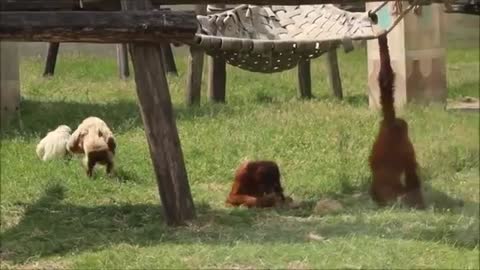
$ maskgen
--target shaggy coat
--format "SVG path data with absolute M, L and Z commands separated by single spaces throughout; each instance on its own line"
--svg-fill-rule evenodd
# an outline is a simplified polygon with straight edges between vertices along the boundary
M 59 125 L 55 130 L 48 132 L 46 136 L 40 141 L 36 147 L 36 153 L 39 158 L 44 161 L 52 160 L 53 159 L 62 158 L 66 155 L 67 151 L 66 146 L 69 139 L 70 138 L 71 128 L 65 125 Z
M 85 154 L 84 162 L 87 169 L 87 175 L 92 176 L 94 165 L 98 163 L 106 166 L 107 173 L 111 174 L 114 163 L 114 158 L 116 146 L 116 142 L 112 132 L 105 122 L 101 119 L 97 117 L 88 117 L 80 124 L 72 135 L 67 145 L 68 151 L 79 154 Z
M 270 207 L 278 205 L 285 201 L 285 197 L 283 193 L 283 189 L 280 182 L 280 172 L 277 164 L 272 161 L 246 161 L 239 166 L 236 171 L 234 180 L 231 191 L 225 203 L 235 206 L 243 205 L 249 207 Z
M 380 71 L 378 77 L 383 118 L 380 124 L 380 130 L 373 146 L 369 162 L 373 180 L 370 190 L 370 194 L 373 200 L 382 206 L 400 199 L 408 205 L 417 208 L 424 208 L 425 205 L 421 189 L 421 182 L 417 172 L 417 163 L 414 148 L 409 138 L 408 131 L 408 125 L 406 121 L 400 118 L 396 117 L 394 105 L 394 86 L 395 76 L 390 63 L 390 58 L 387 39 L 386 35 L 382 35 L 378 39 L 380 55 Z

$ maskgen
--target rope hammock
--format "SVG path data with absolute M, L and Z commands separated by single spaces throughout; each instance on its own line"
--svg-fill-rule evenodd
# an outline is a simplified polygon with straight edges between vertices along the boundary
M 381 29 L 377 24 L 377 12 L 387 3 L 387 1 L 374 10 L 367 12 L 350 12 L 340 9 L 333 5 L 266 6 L 240 5 L 234 8 L 205 16 L 200 15 L 196 16 L 200 24 L 200 30 L 195 39 L 196 44 L 205 50 L 207 54 L 213 57 L 224 57 L 228 64 L 254 72 L 270 73 L 283 71 L 293 68 L 301 61 L 307 60 L 318 57 L 329 50 L 336 48 L 340 45 L 344 46 L 346 52 L 353 50 L 353 40 L 364 40 L 373 39 L 386 32 L 390 32 L 395 26 L 414 6 L 414 3 L 400 13 L 387 29 Z

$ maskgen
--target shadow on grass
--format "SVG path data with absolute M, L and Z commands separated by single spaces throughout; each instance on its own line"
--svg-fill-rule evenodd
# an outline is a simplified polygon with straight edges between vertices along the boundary
M 475 203 L 471 202 L 466 202 L 460 199 L 454 198 L 450 196 L 446 193 L 437 189 L 436 189 L 431 186 L 425 183 L 425 199 L 430 206 L 437 212 L 450 211 L 463 208 L 467 209 L 471 209 L 475 207 Z
M 134 182 L 140 182 L 139 179 L 138 175 L 131 171 L 126 170 L 122 168 L 116 168 L 114 172 L 114 179 L 121 183 Z
M 339 104 L 347 104 L 354 107 L 367 107 L 369 106 L 368 95 L 366 94 L 344 94 L 343 99 L 339 100 L 333 95 L 329 93 L 325 94 L 326 93 L 323 93 L 313 97 L 312 100 L 323 101 L 338 102 L 339 106 L 342 106 Z
M 23 263 L 30 258 L 35 257 L 40 258 L 54 255 L 59 256 L 73 252 L 98 249 L 110 245 L 122 243 L 144 246 L 148 246 L 165 242 L 182 244 L 197 243 L 220 245 L 228 245 L 241 241 L 252 243 L 307 243 L 306 235 L 314 230 L 326 238 L 345 237 L 349 235 L 363 235 L 395 239 L 414 239 L 424 241 L 445 241 L 449 244 L 472 248 L 478 244 L 478 238 L 472 238 L 475 228 L 471 227 L 464 230 L 445 233 L 444 228 L 429 227 L 422 226 L 422 222 L 416 222 L 415 217 L 410 217 L 414 222 L 409 223 L 400 217 L 393 220 L 381 220 L 369 218 L 373 215 L 365 209 L 351 209 L 353 216 L 347 219 L 342 218 L 322 220 L 303 219 L 300 223 L 293 210 L 272 209 L 252 210 L 239 208 L 225 209 L 212 209 L 206 204 L 196 204 L 198 218 L 189 226 L 174 228 L 167 227 L 164 222 L 160 205 L 140 204 L 101 205 L 92 207 L 82 206 L 61 202 L 65 197 L 66 189 L 59 185 L 49 186 L 41 198 L 34 203 L 25 205 L 24 215 L 17 225 L 5 230 L 1 236 L 0 259 Z M 363 203 L 366 197 L 359 197 L 354 203 Z M 398 223 L 392 226 L 391 222 Z
M 143 125 L 138 105 L 133 101 L 122 101 L 102 104 L 100 103 L 88 103 L 53 101 L 33 101 L 28 99 L 21 102 L 21 121 L 14 119 L 9 127 L 2 131 L 2 138 L 12 138 L 20 135 L 28 138 L 44 136 L 49 131 L 54 129 L 61 124 L 65 124 L 69 126 L 74 130 L 82 120 L 89 116 L 96 116 L 102 118 L 112 129 L 114 133 L 121 133 L 133 128 L 142 127 Z M 181 105 L 175 107 L 175 116 L 178 121 L 193 121 L 197 118 L 202 117 L 214 117 L 219 114 L 226 115 L 234 114 L 234 110 L 226 106 L 219 104 L 211 104 L 193 107 L 189 107 Z
M 343 98 L 344 102 L 355 107 L 368 107 L 368 103 L 369 103 L 367 94 L 355 94 L 353 95 L 348 95 Z

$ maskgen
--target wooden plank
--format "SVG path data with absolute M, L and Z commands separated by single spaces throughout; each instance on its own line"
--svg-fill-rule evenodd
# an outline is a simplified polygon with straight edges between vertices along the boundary
M 186 101 L 187 105 L 196 105 L 200 104 L 201 96 L 201 87 L 203 71 L 204 61 L 204 53 L 202 49 L 192 45 L 189 49 L 190 53 L 188 59 L 187 84 L 186 97 Z M 201 15 L 206 14 L 206 5 L 196 5 L 195 10 L 196 14 Z
M 43 75 L 44 77 L 53 76 L 54 74 L 57 58 L 60 44 L 57 42 L 53 42 L 55 43 L 49 43 L 48 48 L 48 50 L 46 58 L 45 67 Z
M 169 73 L 174 75 L 178 75 L 178 74 L 172 49 L 169 43 L 161 43 L 161 48 L 163 63 L 165 70 L 166 73 Z
M 128 79 L 129 75 L 130 77 L 128 58 L 128 51 L 127 44 L 117 44 L 116 48 L 117 50 L 117 64 L 119 75 L 120 78 L 124 80 Z
M 302 98 L 309 99 L 313 97 L 312 95 L 311 84 L 311 76 L 310 61 L 309 59 L 298 62 L 298 68 L 297 66 L 298 72 L 298 80 L 300 97 Z
M 343 99 L 343 93 L 341 79 L 338 64 L 337 53 L 336 49 L 332 49 L 327 52 L 327 58 L 326 60 L 328 76 L 332 92 L 337 99 Z
M 95 10 L 119 10 L 119 0 L 93 0 L 83 1 L 83 7 L 80 7 L 79 0 L 2 0 L 0 3 L 0 10 L 3 11 L 38 10 L 71 10 L 72 8 L 76 9 Z M 296 5 L 319 4 L 362 4 L 368 2 L 378 2 L 378 0 L 273 0 L 275 1 L 269 0 L 153 0 L 152 2 L 155 6 L 162 5 L 179 5 L 190 4 L 194 5 L 205 4 L 241 4 L 264 5 Z M 445 0 L 432 0 L 433 3 L 443 3 Z M 394 0 L 385 0 L 388 1 L 396 1 Z
M 198 25 L 194 12 L 166 11 L 140 11 L 118 12 L 96 12 L 74 11 L 46 12 L 0 12 L 0 40 L 14 41 L 72 42 L 111 43 L 121 43 L 137 41 L 144 42 L 158 42 L 162 40 L 192 40 L 197 29 Z
M 195 217 L 195 209 L 190 189 L 174 115 L 173 108 L 166 78 L 162 63 L 158 60 L 162 58 L 160 46 L 146 43 L 130 43 L 129 48 L 134 69 L 136 86 L 140 109 L 148 142 L 159 191 L 167 224 L 172 225 L 181 225 Z M 127 8 L 133 8 L 130 6 L 135 4 L 134 8 L 139 8 L 143 1 L 138 0 L 129 2 Z
M 0 11 L 21 11 L 21 10 L 25 11 L 32 10 L 30 11 L 41 10 L 72 10 L 74 7 L 74 1 L 72 0 L 50 1 L 52 0 L 0 0 Z M 103 3 L 105 1 L 98 1 Z

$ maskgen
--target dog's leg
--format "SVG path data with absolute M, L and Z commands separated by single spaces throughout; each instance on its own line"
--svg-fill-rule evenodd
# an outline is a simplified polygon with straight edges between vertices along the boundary
M 106 169 L 106 173 L 110 176 L 114 175 L 113 174 L 113 169 L 114 165 L 112 161 L 110 159 L 108 162 L 107 160 Z
M 93 175 L 93 170 L 96 162 L 94 160 L 90 159 L 88 159 L 87 164 L 87 175 L 88 177 L 92 177 Z

